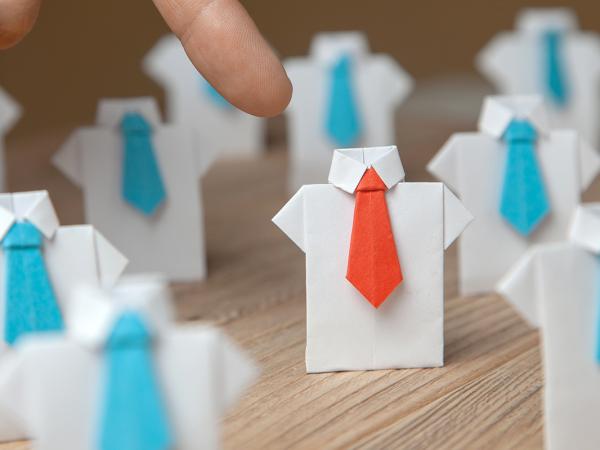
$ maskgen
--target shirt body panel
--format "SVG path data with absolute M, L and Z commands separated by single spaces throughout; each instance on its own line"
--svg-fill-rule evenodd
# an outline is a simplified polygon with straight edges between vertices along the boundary
M 547 447 L 552 450 L 576 448 L 586 450 L 597 449 L 600 442 L 600 430 L 597 425 L 597 418 L 600 411 L 600 375 L 595 346 L 597 339 L 600 298 L 600 262 L 599 257 L 569 243 L 556 250 L 540 251 L 538 274 L 540 311 L 542 327 L 542 339 L 545 374 L 545 430 Z
M 149 272 L 164 273 L 169 279 L 180 280 L 203 279 L 206 272 L 203 214 L 191 134 L 182 133 L 180 127 L 164 126 L 155 130 L 152 137 L 155 151 L 166 192 L 166 200 L 152 217 L 145 217 L 122 199 L 122 139 L 118 130 L 98 127 L 86 130 L 82 137 L 83 194 L 85 199 L 86 221 L 92 224 L 131 260 L 127 269 L 129 273 Z
M 393 233 L 404 280 L 377 310 L 345 279 L 354 212 L 354 196 L 329 185 L 306 186 L 304 195 L 307 292 L 307 372 L 442 366 L 443 359 L 443 185 L 439 183 L 400 183 L 385 193 Z
M 462 294 L 469 295 L 492 290 L 498 281 L 525 252 L 531 245 L 563 240 L 566 236 L 571 216 L 580 199 L 578 139 L 576 133 L 567 131 L 555 131 L 537 141 L 536 154 L 542 172 L 551 210 L 549 215 L 529 237 L 525 237 L 516 232 L 502 217 L 499 211 L 507 151 L 506 143 L 482 133 L 466 134 L 457 145 L 460 197 L 465 206 L 476 218 L 464 232 L 459 242 L 460 289 Z
M 24 366 L 28 384 L 31 418 L 31 432 L 36 438 L 36 450 L 96 450 L 99 437 L 99 420 L 101 409 L 104 367 L 102 350 L 87 348 L 72 340 L 52 339 L 46 342 L 29 343 Z M 182 329 L 170 331 L 161 337 L 154 352 L 154 363 L 167 411 L 169 423 L 177 448 L 183 450 L 206 450 L 219 448 L 220 428 L 220 369 L 214 366 L 219 360 L 216 350 L 218 338 L 212 331 Z

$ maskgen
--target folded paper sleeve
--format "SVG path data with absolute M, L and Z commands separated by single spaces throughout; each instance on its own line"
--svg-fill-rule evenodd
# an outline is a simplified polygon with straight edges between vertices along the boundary
M 179 52 L 184 52 L 181 46 L 174 45 L 178 39 L 174 36 L 168 35 L 161 38 L 158 42 L 145 57 L 142 64 L 145 72 L 155 79 L 167 84 L 179 82 L 179 74 L 173 69 L 180 66 L 181 58 Z M 177 51 L 173 51 L 176 47 Z
M 447 249 L 464 230 L 473 219 L 473 217 L 470 212 L 466 209 L 462 203 L 445 185 L 444 188 L 444 249 Z
M 298 191 L 271 220 L 305 253 L 304 236 L 305 229 L 304 224 L 304 186 L 298 190 Z
M 458 148 L 465 134 L 461 133 L 456 133 L 450 137 L 441 149 L 427 165 L 427 170 L 434 176 L 445 184 L 456 193 L 460 195 L 460 176 L 458 166 Z
M 221 413 L 225 413 L 234 406 L 241 396 L 256 380 L 259 374 L 259 369 L 251 359 L 228 337 L 222 333 L 218 333 L 219 339 L 216 353 L 221 360 L 217 370 L 222 371 L 219 378 L 222 382 Z
M 128 259 L 120 252 L 100 233 L 96 230 L 94 230 L 94 241 L 96 249 L 97 260 L 99 273 L 100 285 L 105 288 L 112 287 L 117 281 L 125 269 L 128 263 Z
M 82 163 L 81 159 L 82 141 L 83 137 L 81 128 L 71 133 L 70 135 L 60 148 L 53 156 L 51 160 L 54 166 L 60 170 L 71 182 L 77 186 L 81 187 L 83 184 Z
M 388 55 L 382 54 L 376 54 L 374 57 L 374 67 L 375 73 L 380 72 L 380 78 L 382 81 L 377 85 L 382 89 L 386 90 L 381 94 L 390 99 L 392 103 L 396 105 L 404 101 L 413 88 L 414 82 L 411 76 L 400 66 L 396 60 Z
M 539 251 L 539 247 L 533 247 L 515 264 L 499 282 L 496 289 L 522 316 L 531 326 L 538 328 L 540 325 L 540 315 L 538 299 L 538 287 L 537 270 Z
M 495 83 L 500 85 L 504 85 L 504 78 L 503 74 L 513 66 L 513 54 L 512 49 L 514 45 L 519 44 L 515 40 L 512 32 L 502 32 L 495 36 L 479 53 L 476 58 L 475 65 L 479 71 Z

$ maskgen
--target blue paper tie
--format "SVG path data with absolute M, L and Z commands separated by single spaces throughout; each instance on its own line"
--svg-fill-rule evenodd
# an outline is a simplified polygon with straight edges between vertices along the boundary
M 542 174 L 536 157 L 536 147 L 537 133 L 531 124 L 525 120 L 513 120 L 507 128 L 503 137 L 507 145 L 507 153 L 504 180 L 500 208 L 500 213 L 513 228 L 522 235 L 527 236 L 535 230 L 550 211 L 550 207 L 545 188 Z
M 22 334 L 37 332 L 59 331 L 63 329 L 63 319 L 47 271 L 42 252 L 43 237 L 39 230 L 31 223 L 23 221 L 14 223 L 2 241 L 2 247 L 5 254 L 6 286 L 5 326 L 4 340 L 12 346 Z
M 352 61 L 349 55 L 343 55 L 336 63 L 331 70 L 330 81 L 329 101 L 325 126 L 325 130 L 328 136 L 339 146 L 348 147 L 356 144 L 362 132 L 362 125 L 354 92 L 352 78 Z
M 148 216 L 153 215 L 166 198 L 166 193 L 152 141 L 152 130 L 150 125 L 143 116 L 138 113 L 131 112 L 125 114 L 121 122 L 121 128 L 123 143 L 122 195 L 124 200 L 143 214 Z
M 153 362 L 152 339 L 146 326 L 140 316 L 133 312 L 125 312 L 117 321 L 108 339 L 105 349 L 105 366 L 99 442 L 99 450 L 165 450 L 173 448 L 173 440 L 165 406 L 161 394 Z
M 566 76 L 566 69 L 562 50 L 563 44 L 563 36 L 559 31 L 552 30 L 544 33 L 543 40 L 545 51 L 545 63 L 546 91 L 549 98 L 556 106 L 565 107 L 568 101 L 569 93 Z

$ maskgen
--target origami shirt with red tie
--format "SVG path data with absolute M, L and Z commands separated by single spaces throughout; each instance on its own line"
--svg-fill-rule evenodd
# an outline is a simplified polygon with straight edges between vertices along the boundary
M 307 338 L 306 363 L 308 372 L 317 372 L 441 366 L 443 362 L 443 253 L 473 218 L 455 196 L 441 183 L 404 183 L 404 172 L 396 146 L 335 150 L 329 177 L 330 184 L 306 185 L 286 204 L 273 220 L 306 254 L 307 312 Z M 403 280 L 379 307 L 375 309 L 346 277 L 355 206 L 355 190 L 368 168 L 373 168 L 388 188 L 385 194 L 391 227 L 402 271 Z

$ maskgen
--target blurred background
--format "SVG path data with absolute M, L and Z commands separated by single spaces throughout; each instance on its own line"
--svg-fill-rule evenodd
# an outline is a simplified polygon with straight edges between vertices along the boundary
M 97 99 L 104 96 L 125 96 L 152 95 L 162 99 L 162 91 L 140 70 L 140 61 L 145 54 L 168 29 L 150 0 L 62 0 L 44 2 L 36 28 L 19 46 L 0 53 L 0 85 L 24 107 L 25 115 L 11 134 L 17 136 L 49 128 L 70 127 L 92 122 Z M 265 0 L 241 0 L 263 33 L 282 57 L 306 54 L 312 34 L 319 31 L 348 30 L 362 30 L 367 33 L 373 51 L 391 53 L 419 83 L 417 87 L 430 88 L 442 79 L 454 80 L 455 86 L 446 95 L 460 99 L 463 86 L 457 79 L 467 79 L 479 90 L 482 82 L 474 75 L 473 58 L 491 37 L 500 30 L 512 28 L 516 12 L 524 6 L 569 6 L 576 10 L 583 29 L 600 30 L 600 3 L 592 0 L 551 1 L 531 0 L 524 4 L 523 0 L 431 0 L 409 1 L 387 0 L 309 0 L 299 1 Z M 446 102 L 441 98 L 437 103 L 443 106 Z
M 513 29 L 516 13 L 525 6 L 570 6 L 578 15 L 582 29 L 600 31 L 600 3 L 590 0 L 572 0 L 568 2 L 507 0 L 432 0 L 410 1 L 380 0 L 316 0 L 294 1 L 270 0 L 241 0 L 281 58 L 306 54 L 313 34 L 320 31 L 361 30 L 367 33 L 372 51 L 392 54 L 416 80 L 416 88 L 397 113 L 396 142 L 402 154 L 409 180 L 426 178 L 425 164 L 453 132 L 474 129 L 483 96 L 492 92 L 491 88 L 475 71 L 473 64 L 475 55 L 498 31 Z M 7 137 L 9 182 L 11 190 L 37 189 L 43 186 L 38 177 L 50 173 L 59 185 L 67 184 L 49 164 L 49 158 L 72 128 L 92 123 L 98 99 L 104 97 L 152 95 L 164 105 L 164 92 L 140 70 L 142 58 L 168 29 L 150 0 L 63 0 L 44 4 L 36 27 L 22 43 L 11 49 L 0 53 L 0 85 L 23 106 L 24 115 Z M 270 149 L 285 148 L 285 124 L 282 116 L 268 121 L 268 145 Z M 10 167 L 30 167 L 25 174 L 12 171 Z M 32 152 L 20 149 L 36 150 L 35 161 L 31 160 Z M 63 220 L 78 220 L 67 213 Z

